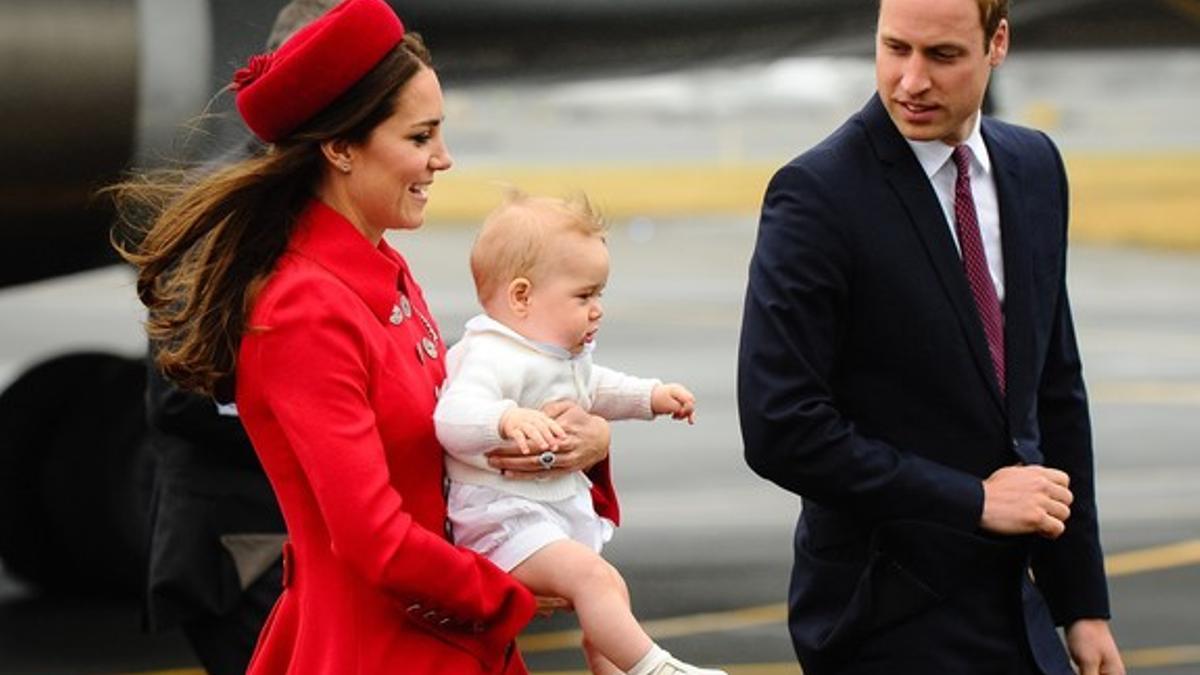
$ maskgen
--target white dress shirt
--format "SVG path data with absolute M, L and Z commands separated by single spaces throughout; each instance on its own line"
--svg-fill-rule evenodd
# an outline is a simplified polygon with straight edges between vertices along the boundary
M 1003 303 L 1005 296 L 1003 257 L 997 192 L 989 154 L 981 134 L 981 114 L 977 112 L 972 133 L 964 142 L 970 149 L 973 155 L 970 172 L 971 187 L 981 236 L 990 274 L 999 300 Z M 958 241 L 954 215 L 955 182 L 957 177 L 957 170 L 951 158 L 953 147 L 940 141 L 915 141 L 906 139 L 931 182 L 941 206 L 953 240 L 961 255 L 961 248 Z

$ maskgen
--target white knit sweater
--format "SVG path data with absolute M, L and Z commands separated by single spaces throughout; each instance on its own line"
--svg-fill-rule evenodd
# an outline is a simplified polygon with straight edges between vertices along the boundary
M 499 437 L 499 421 L 508 408 L 519 407 L 538 409 L 551 401 L 570 400 L 591 413 L 609 419 L 652 419 L 651 393 L 658 380 L 633 377 L 592 363 L 590 344 L 577 356 L 564 349 L 532 341 L 482 313 L 467 322 L 465 335 L 447 354 L 448 376 L 434 415 L 438 439 L 447 452 L 446 467 L 452 481 L 485 486 L 538 501 L 557 501 L 587 490 L 591 486 L 581 471 L 555 478 L 529 481 L 506 479 L 487 463 L 484 453 L 495 448 L 512 445 Z

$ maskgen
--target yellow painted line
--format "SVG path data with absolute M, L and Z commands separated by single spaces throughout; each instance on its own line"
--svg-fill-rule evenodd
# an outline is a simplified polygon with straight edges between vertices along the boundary
M 1104 243 L 1152 245 L 1180 248 L 1200 249 L 1200 189 L 1200 155 L 1194 153 L 1139 155 L 1073 153 L 1064 157 L 1071 184 L 1071 230 L 1074 240 Z
M 151 671 L 143 671 L 132 673 L 123 673 L 117 675 L 207 675 L 207 672 L 201 668 L 188 668 L 184 669 L 178 669 Z
M 1147 648 L 1122 651 L 1122 657 L 1126 668 L 1156 668 L 1200 664 L 1200 645 L 1184 645 L 1156 648 Z M 802 671 L 795 662 L 778 662 L 776 663 L 742 664 L 719 666 L 732 675 L 802 675 Z M 534 675 L 589 675 L 587 670 L 570 670 L 568 671 L 533 671 Z
M 501 200 L 502 185 L 511 184 L 534 193 L 560 195 L 585 190 L 610 219 L 619 221 L 633 217 L 683 217 L 719 214 L 753 217 L 758 213 L 765 186 L 781 162 L 631 165 L 521 166 L 498 165 L 458 169 L 438 178 L 429 210 L 429 222 L 475 224 Z M 1074 240 L 1118 244 L 1136 244 L 1200 250 L 1200 152 L 1170 153 L 1069 153 L 1065 158 L 1071 183 L 1071 233 Z
M 1156 547 L 1113 554 L 1106 557 L 1106 568 L 1109 577 L 1117 577 L 1178 567 L 1200 564 L 1200 538 Z
M 653 638 L 660 639 L 710 632 L 721 632 L 774 624 L 780 624 L 786 621 L 787 609 L 785 602 L 721 612 L 704 613 L 665 619 L 641 621 L 642 628 Z M 583 633 L 578 630 L 559 631 L 524 635 L 517 640 L 523 652 L 552 651 L 579 647 Z
M 1200 664 L 1200 645 L 1182 645 L 1153 648 L 1146 648 L 1121 651 L 1123 659 L 1127 668 L 1157 668 Z M 794 662 L 775 662 L 773 663 L 735 664 L 720 666 L 731 675 L 803 675 L 800 667 Z M 205 671 L 197 668 L 145 672 L 139 675 L 205 675 Z M 533 671 L 534 675 L 588 675 L 587 670 L 569 670 L 547 671 Z
M 711 632 L 724 632 L 786 622 L 787 608 L 783 602 L 722 612 L 713 612 L 642 622 L 642 626 L 652 638 L 661 639 Z M 1106 557 L 1106 569 L 1110 578 L 1191 565 L 1200 563 L 1200 538 L 1156 547 L 1113 554 Z M 578 630 L 558 631 L 523 635 L 518 641 L 522 651 L 532 653 L 578 648 L 583 634 Z
M 1101 403 L 1160 405 L 1200 406 L 1200 383 L 1151 381 L 1139 381 L 1135 382 L 1099 382 L 1089 386 L 1089 391 L 1094 401 Z
M 1123 650 L 1122 655 L 1125 665 L 1130 668 L 1149 668 L 1200 664 L 1200 645 L 1177 646 L 1154 648 L 1147 648 L 1132 650 Z
M 650 636 L 657 640 L 703 633 L 732 631 L 768 625 L 781 625 L 786 622 L 787 608 L 784 602 L 720 612 L 711 612 L 642 622 L 642 626 Z M 1116 553 L 1106 557 L 1106 569 L 1110 578 L 1191 565 L 1200 564 L 1200 538 L 1161 546 Z M 1123 655 L 1129 667 L 1156 667 L 1178 665 L 1200 664 L 1200 644 L 1123 651 Z M 583 636 L 578 629 L 522 635 L 518 640 L 521 650 L 527 654 L 578 648 Z M 794 675 L 800 672 L 796 664 L 789 662 L 725 666 L 731 675 Z M 139 675 L 205 675 L 200 668 L 143 672 Z M 585 671 L 541 671 L 538 675 L 574 675 Z
M 702 664 L 703 666 L 719 667 L 727 671 L 731 675 L 802 675 L 802 671 L 796 662 L 778 662 L 776 663 L 741 664 L 726 665 Z M 535 675 L 589 675 L 589 671 L 583 670 L 573 670 L 547 671 L 537 670 L 531 672 Z

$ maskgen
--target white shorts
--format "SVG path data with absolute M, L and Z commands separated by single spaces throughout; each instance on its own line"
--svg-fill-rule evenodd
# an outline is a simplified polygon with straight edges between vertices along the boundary
M 611 539 L 614 529 L 613 522 L 595 513 L 590 493 L 586 491 L 563 500 L 552 502 L 541 502 L 503 492 L 490 487 L 465 484 L 451 481 L 448 497 L 448 514 L 452 524 L 455 542 L 484 556 L 505 571 L 510 571 L 538 550 L 555 541 L 573 539 L 599 553 L 604 543 Z

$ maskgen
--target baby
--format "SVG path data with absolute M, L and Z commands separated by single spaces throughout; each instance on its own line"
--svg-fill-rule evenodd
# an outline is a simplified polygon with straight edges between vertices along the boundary
M 467 322 L 464 338 L 447 353 L 448 378 L 435 413 L 437 436 L 447 451 L 448 507 L 456 542 L 483 554 L 538 595 L 564 597 L 574 605 L 584 634 L 584 652 L 593 673 L 650 675 L 683 674 L 714 675 L 724 672 L 689 666 L 654 644 L 631 613 L 627 589 L 619 573 L 598 554 L 613 532 L 613 523 L 597 515 L 589 493 L 590 483 L 582 473 L 549 472 L 543 480 L 507 479 L 486 463 L 486 451 L 513 443 L 526 453 L 538 452 L 544 468 L 553 468 L 554 450 L 565 434 L 559 424 L 538 409 L 550 401 L 570 400 L 591 413 L 609 419 L 650 419 L 663 413 L 693 422 L 695 397 L 683 386 L 630 376 L 591 363 L 593 341 L 603 314 L 600 299 L 610 271 L 603 224 L 584 198 L 568 201 L 513 193 L 486 220 L 471 252 L 471 267 L 483 313 Z

